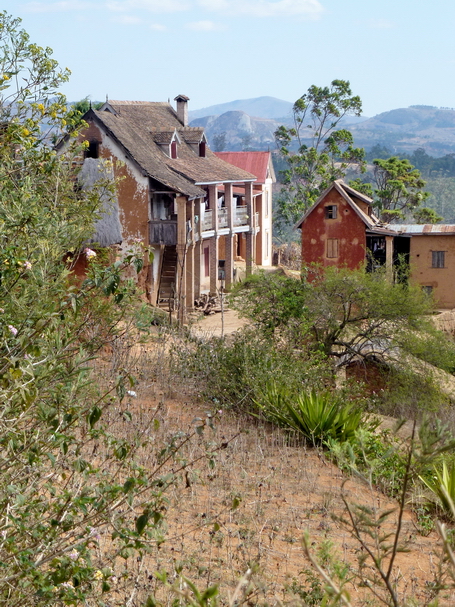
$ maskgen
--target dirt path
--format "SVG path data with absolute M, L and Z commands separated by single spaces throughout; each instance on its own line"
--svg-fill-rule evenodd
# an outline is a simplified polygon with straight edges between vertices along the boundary
M 247 319 L 240 318 L 237 312 L 229 308 L 224 314 L 224 320 L 222 314 L 218 313 L 208 316 L 203 316 L 195 322 L 192 328 L 193 334 L 203 337 L 221 336 L 223 331 L 223 319 L 224 321 L 224 334 L 226 335 L 231 334 L 248 323 Z

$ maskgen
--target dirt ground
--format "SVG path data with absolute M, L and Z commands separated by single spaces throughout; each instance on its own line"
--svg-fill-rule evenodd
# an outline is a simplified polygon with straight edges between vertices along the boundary
M 312 550 L 316 553 L 324 546 L 334 560 L 354 566 L 363 555 L 358 542 L 349 531 L 336 517 L 345 514 L 343 499 L 369 509 L 378 519 L 385 510 L 395 511 L 387 523 L 376 526 L 386 533 L 393 530 L 398 505 L 360 479 L 348 478 L 319 451 L 307 448 L 302 442 L 269 425 L 223 412 L 215 413 L 215 430 L 206 430 L 204 436 L 191 441 L 179 456 L 187 461 L 198 459 L 197 463 L 182 474 L 178 485 L 169 491 L 166 517 L 168 530 L 166 542 L 139 562 L 122 562 L 123 579 L 134 579 L 137 590 L 136 600 L 130 605 L 142 605 L 148 595 L 158 589 L 155 571 L 166 571 L 170 581 L 177 579 L 179 571 L 202 588 L 217 582 L 224 603 L 248 570 L 253 569 L 252 580 L 254 588 L 247 605 L 279 602 L 301 598 L 311 591 L 310 566 L 302 547 L 302 537 L 307 533 Z M 161 338 L 144 346 L 136 354 L 137 398 L 126 400 L 124 405 L 132 414 L 132 424 L 141 429 L 157 419 L 156 441 L 158 445 L 179 431 L 192 432 L 196 418 L 203 418 L 208 410 L 214 411 L 213 405 L 199 401 L 197 386 L 186 383 L 165 369 L 165 350 L 170 344 Z M 400 605 L 428 605 L 432 597 L 431 586 L 438 572 L 439 552 L 437 535 L 434 531 L 425 537 L 419 534 L 414 515 L 407 510 L 401 536 L 407 551 L 399 554 L 393 570 L 393 579 L 399 589 Z M 352 583 L 353 605 L 380 605 L 368 590 Z M 205 332 L 221 330 L 219 314 L 202 320 L 198 329 Z M 121 417 L 114 410 L 111 422 L 112 429 L 124 435 Z M 455 594 L 448 592 L 438 606 L 455 605 Z M 213 450 L 213 468 L 209 465 L 203 453 L 208 448 Z M 235 314 L 229 312 L 229 326 L 233 329 L 239 322 Z M 147 455 L 143 465 L 152 465 L 153 455 Z M 170 597 L 162 597 L 170 605 Z
M 225 336 L 234 332 L 247 324 L 247 320 L 239 317 L 238 313 L 234 310 L 228 309 L 223 314 L 219 312 L 208 316 L 200 315 L 191 327 L 193 333 L 201 337 L 211 337 L 213 336 L 220 337 L 224 331 Z

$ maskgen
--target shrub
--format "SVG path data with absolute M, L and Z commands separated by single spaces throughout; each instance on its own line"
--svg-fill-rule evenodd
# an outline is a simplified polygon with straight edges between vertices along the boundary
M 280 377 L 283 382 L 296 392 L 313 388 L 322 389 L 332 380 L 331 370 L 324 356 L 319 354 L 309 355 L 306 351 L 294 349 L 288 345 L 249 327 L 227 339 L 215 338 L 202 341 L 187 341 L 184 347 L 181 342 L 172 350 L 174 371 L 186 381 L 194 382 L 201 396 L 210 400 L 215 400 L 225 407 L 230 407 L 249 413 L 256 408 L 256 401 L 262 393 L 264 387 L 271 377 Z
M 318 393 L 313 390 L 305 393 L 294 394 L 282 385 L 274 382 L 268 382 L 261 398 L 255 403 L 268 419 L 284 427 L 288 427 L 302 434 L 314 445 L 325 445 L 329 439 L 343 442 L 352 440 L 363 421 L 364 415 L 360 409 L 355 409 L 352 404 L 339 402 L 332 394 L 325 392 Z

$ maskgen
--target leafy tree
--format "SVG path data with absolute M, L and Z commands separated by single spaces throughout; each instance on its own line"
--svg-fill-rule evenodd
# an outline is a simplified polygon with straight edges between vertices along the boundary
M 259 330 L 267 334 L 272 333 L 298 347 L 305 347 L 321 353 L 337 365 L 347 364 L 357 356 L 369 357 L 377 355 L 381 357 L 398 358 L 402 355 L 399 348 L 408 351 L 409 336 L 418 330 L 430 331 L 422 318 L 431 308 L 431 303 L 421 290 L 400 284 L 391 284 L 384 273 L 369 273 L 333 268 L 328 268 L 321 274 L 313 267 L 309 281 L 304 277 L 300 280 L 291 277 L 260 274 L 250 277 L 233 292 L 233 303 L 241 313 L 255 323 Z M 415 343 L 412 350 L 421 355 L 419 347 Z
M 102 345 L 121 343 L 131 334 L 126 314 L 132 305 L 135 285 L 121 278 L 126 264 L 141 270 L 144 250 L 132 251 L 123 262 L 104 263 L 86 245 L 101 207 L 97 190 L 75 188 L 74 161 L 79 158 L 83 147 L 77 143 L 76 132 L 67 152 L 57 155 L 39 129 L 44 117 L 51 128 L 64 129 L 74 119 L 67 114 L 66 101 L 55 89 L 68 77 L 51 57 L 51 51 L 32 44 L 17 19 L 0 12 L 0 64 L 3 70 L 0 105 L 2 120 L 0 132 L 0 448 L 0 603 L 12 607 L 56 605 L 105 605 L 111 589 L 116 558 L 131 559 L 137 550 L 148 551 L 163 539 L 162 507 L 166 488 L 173 484 L 178 465 L 172 471 L 167 464 L 189 436 L 171 437 L 168 444 L 160 446 L 151 434 L 130 432 L 128 442 L 104 421 L 111 404 L 117 405 L 117 420 L 126 391 L 134 381 L 122 359 L 113 361 L 107 389 L 101 388 L 92 363 Z M 76 260 L 83 258 L 87 266 L 87 279 L 75 279 L 72 271 Z M 144 467 L 139 458 L 141 448 L 155 454 L 158 446 L 160 453 Z M 102 549 L 99 539 L 108 530 L 109 540 Z M 104 191 L 113 187 L 109 182 L 100 184 Z
M 355 147 L 352 135 L 348 130 L 337 127 L 344 116 L 349 115 L 361 116 L 361 99 L 353 95 L 348 81 L 334 80 L 330 86 L 324 87 L 311 86 L 305 94 L 294 103 L 293 110 L 294 127 L 281 126 L 274 134 L 281 153 L 287 163 L 287 167 L 281 176 L 284 183 L 278 203 L 277 221 L 282 224 L 295 223 L 306 209 L 312 205 L 323 190 L 335 179 L 342 178 L 348 166 L 354 164 L 362 169 L 364 165 L 364 150 Z
M 422 178 L 419 170 L 415 169 L 407 159 L 393 156 L 387 159 L 377 159 L 373 160 L 374 170 L 374 184 L 364 183 L 359 179 L 351 181 L 351 185 L 374 199 L 374 205 L 377 210 L 382 221 L 403 220 L 408 212 L 417 212 L 418 220 L 425 218 L 431 219 L 435 222 L 439 220 L 437 215 L 421 205 L 429 196 L 428 192 L 422 191 L 426 183 Z

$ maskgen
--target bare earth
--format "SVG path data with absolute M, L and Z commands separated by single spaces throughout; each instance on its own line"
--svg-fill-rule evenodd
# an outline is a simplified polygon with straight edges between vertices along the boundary
M 253 565 L 256 590 L 248 604 L 289 600 L 296 597 L 295 590 L 308 588 L 306 573 L 311 567 L 302 550 L 301 539 L 306 532 L 315 551 L 327 540 L 333 543 L 330 553 L 343 562 L 356 564 L 360 546 L 333 516 L 343 514 L 342 494 L 350 503 L 361 503 L 376 512 L 396 508 L 397 504 L 358 479 L 346 477 L 318 451 L 306 448 L 298 439 L 291 439 L 279 429 L 225 412 L 218 413 L 214 431 L 207 429 L 204 437 L 193 440 L 181 455 L 189 460 L 200 457 L 209 442 L 214 448 L 225 442 L 225 447 L 214 454 L 214 467 L 210 469 L 204 457 L 186 473 L 182 473 L 179 486 L 169 493 L 167 510 L 168 540 L 140 562 L 121 561 L 118 573 L 135 582 L 138 595 L 132 605 L 140 605 L 156 587 L 155 572 L 165 570 L 172 581 L 179 570 L 201 588 L 214 583 L 220 584 L 221 595 L 225 597 L 232 593 L 240 577 Z M 160 422 L 156 433 L 157 446 L 179 430 L 194 430 L 195 417 L 202 417 L 214 406 L 199 401 L 198 387 L 175 378 L 165 370 L 164 351 L 171 346 L 159 339 L 142 347 L 137 353 L 136 374 L 139 379 L 136 398 L 127 400 L 124 405 L 133 415 L 133 424 L 142 429 L 154 419 Z M 418 531 L 411 511 L 406 514 L 402 536 L 409 550 L 397 557 L 394 573 L 402 601 L 416 598 L 419 605 L 426 605 L 431 598 L 430 585 L 437 571 L 438 551 L 436 533 L 423 538 Z M 220 314 L 203 319 L 199 326 L 203 332 L 220 331 Z M 126 431 L 118 411 L 112 411 L 111 430 L 125 436 Z M 364 601 L 365 589 L 353 586 L 351 590 L 355 605 L 377 605 Z M 227 312 L 225 329 L 238 327 L 239 321 L 234 312 Z M 154 454 L 144 454 L 143 465 L 153 466 Z M 439 605 L 455 605 L 455 595 L 448 595 Z M 237 498 L 240 505 L 234 510 L 230 507 Z

